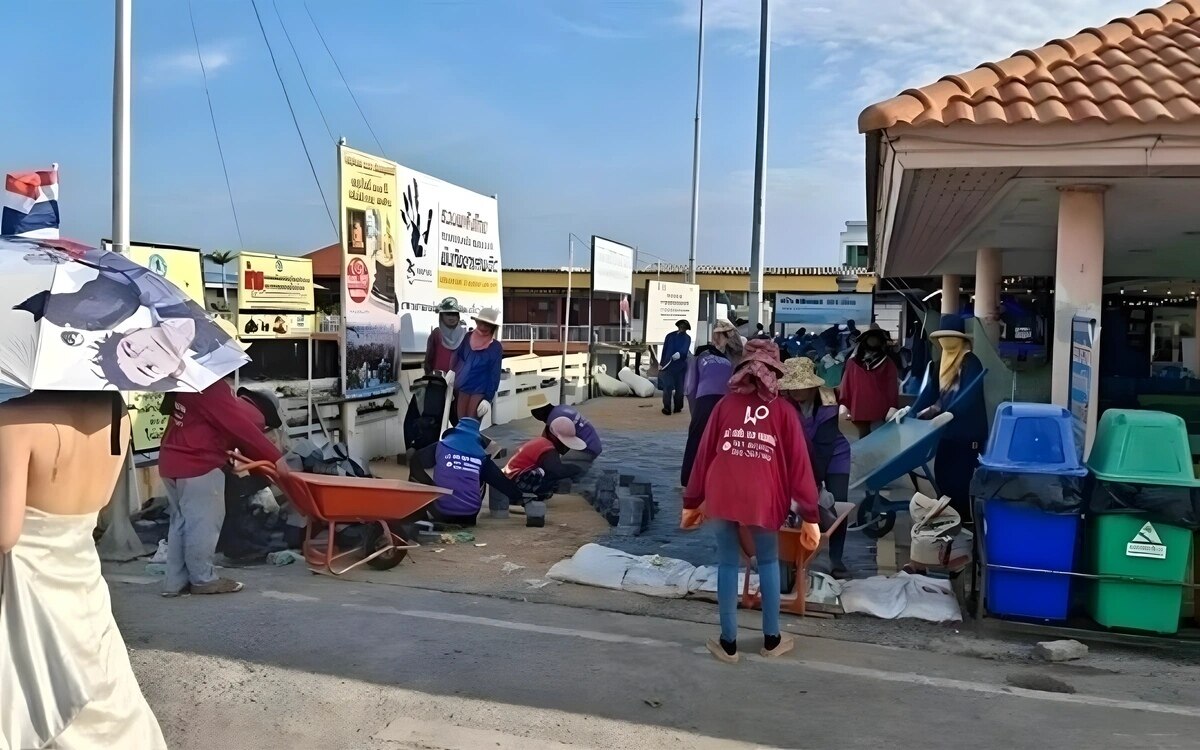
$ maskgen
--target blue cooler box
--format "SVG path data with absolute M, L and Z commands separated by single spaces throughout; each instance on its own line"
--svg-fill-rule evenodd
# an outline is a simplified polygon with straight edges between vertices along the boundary
M 996 616 L 1044 620 L 1067 620 L 1069 610 L 1071 576 L 1063 574 L 1026 572 L 995 569 L 996 565 L 1069 572 L 1073 571 L 1080 524 L 1080 516 L 1049 514 L 1025 504 L 996 499 L 986 500 L 984 512 L 984 536 L 988 569 L 985 595 L 988 611 Z

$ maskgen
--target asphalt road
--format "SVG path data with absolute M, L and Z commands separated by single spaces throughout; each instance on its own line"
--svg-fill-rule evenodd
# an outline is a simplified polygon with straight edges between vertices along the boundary
M 248 590 L 237 595 L 162 600 L 150 579 L 112 577 L 114 604 L 144 690 L 173 748 L 184 750 L 345 748 L 451 750 L 573 748 L 880 748 L 934 750 L 1047 748 L 1200 748 L 1200 685 L 1164 671 L 1020 664 L 817 638 L 801 638 L 795 656 L 768 663 L 754 656 L 733 667 L 719 664 L 701 650 L 714 626 L 686 621 L 315 577 L 293 568 L 247 572 Z M 1012 688 L 1010 680 L 1050 676 L 1077 692 L 1071 694 Z M 744 650 L 756 649 L 756 635 L 747 629 L 741 638 Z

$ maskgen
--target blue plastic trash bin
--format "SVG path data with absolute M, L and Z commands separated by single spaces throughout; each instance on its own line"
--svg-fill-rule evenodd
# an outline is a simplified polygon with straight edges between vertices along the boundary
M 1081 477 L 1087 475 L 1087 469 L 1080 462 L 1074 436 L 1070 412 L 1061 407 L 1048 404 L 1005 402 L 997 408 L 986 452 L 980 459 L 981 465 L 997 471 L 1077 476 Z
M 985 594 L 988 611 L 996 616 L 1058 621 L 1067 620 L 1070 602 L 1071 576 L 1065 574 L 1074 571 L 1080 517 L 1076 515 L 1057 515 L 1046 513 L 1027 504 L 991 498 L 985 504 L 983 524 L 987 566 L 987 585 Z M 1007 566 L 1054 572 L 1029 572 L 998 569 L 994 566 Z

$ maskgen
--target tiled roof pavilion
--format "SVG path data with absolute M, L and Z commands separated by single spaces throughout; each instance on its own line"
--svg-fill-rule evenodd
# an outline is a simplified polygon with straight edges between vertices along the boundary
M 866 108 L 858 119 L 860 132 L 903 127 L 921 128 L 959 124 L 993 124 L 1089 122 L 1182 122 L 1200 119 L 1200 0 L 1175 0 L 1160 7 L 1147 10 L 1128 18 L 1117 18 L 1103 27 L 1085 29 L 1071 38 L 1054 40 L 1035 50 L 1023 50 L 1000 62 L 985 63 L 966 73 L 946 76 L 932 85 L 907 90 L 893 98 Z

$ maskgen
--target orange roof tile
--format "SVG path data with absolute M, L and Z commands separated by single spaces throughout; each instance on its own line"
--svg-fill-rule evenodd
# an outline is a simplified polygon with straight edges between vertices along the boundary
M 866 108 L 859 116 L 859 130 L 864 133 L 887 128 L 958 124 L 1045 124 L 1082 121 L 1148 123 L 1160 120 L 1179 122 L 1200 119 L 1200 0 L 1177 0 L 1128 18 L 1119 18 L 1098 29 L 1088 28 L 1067 40 L 1057 39 L 1035 50 L 1022 50 L 1000 62 L 984 64 L 971 71 L 945 77 L 930 86 L 907 90 L 893 98 Z

